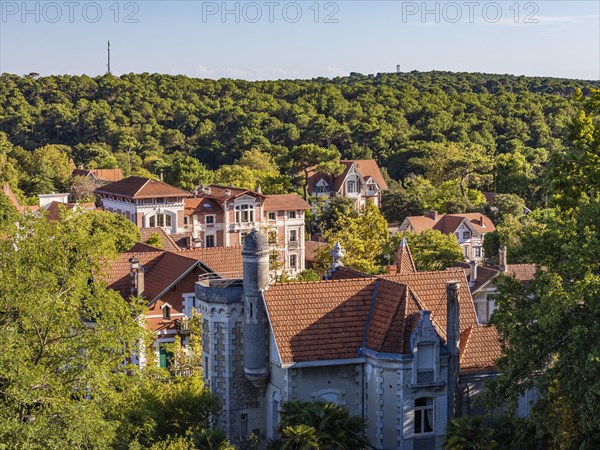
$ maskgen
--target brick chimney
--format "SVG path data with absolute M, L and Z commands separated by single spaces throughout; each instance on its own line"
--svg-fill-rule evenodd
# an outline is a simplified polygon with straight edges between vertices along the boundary
M 139 264 L 139 260 L 134 256 L 129 259 L 130 267 L 130 291 L 132 296 L 136 296 L 143 297 L 145 289 L 144 282 L 144 268 Z
M 505 245 L 501 245 L 498 252 L 499 258 L 498 267 L 499 265 L 499 269 L 502 273 L 507 271 L 507 249 Z
M 459 291 L 460 283 L 457 281 L 448 281 L 446 286 L 447 308 L 447 348 L 449 353 L 448 360 L 447 405 L 447 420 L 449 421 L 460 415 L 459 386 L 460 368 L 459 364 L 460 348 L 460 328 Z

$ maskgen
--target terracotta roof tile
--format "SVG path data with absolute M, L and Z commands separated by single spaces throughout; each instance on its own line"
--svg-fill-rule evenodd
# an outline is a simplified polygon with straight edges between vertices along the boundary
M 269 317 L 281 359 L 283 363 L 332 359 L 353 358 L 359 356 L 357 351 L 361 344 L 376 283 L 376 279 L 365 278 L 359 279 L 277 284 L 270 286 L 264 295 Z
M 223 208 L 221 204 L 216 200 L 212 198 L 206 197 L 197 197 L 195 198 L 186 198 L 184 201 L 185 206 L 184 215 L 186 216 L 190 216 L 194 214 L 213 213 L 223 212 Z
M 16 196 L 10 187 L 7 183 L 3 183 L 3 191 L 4 193 L 15 208 L 19 213 L 24 213 L 25 209 L 19 202 Z
M 243 270 L 243 264 L 241 252 L 242 248 L 238 246 L 233 247 L 224 247 L 202 248 L 198 248 L 186 250 L 181 250 L 178 254 L 185 256 L 189 258 L 193 258 L 201 262 L 210 269 L 215 272 L 224 277 L 238 277 L 242 276 Z
M 483 287 L 488 284 L 488 282 L 499 275 L 500 271 L 492 268 L 481 266 L 477 266 L 477 277 L 475 283 L 471 285 L 471 267 L 469 263 L 462 262 L 458 262 L 455 266 L 460 267 L 464 270 L 466 276 L 469 283 L 471 293 L 473 294 Z
M 505 274 L 512 277 L 523 283 L 527 283 L 533 280 L 535 276 L 537 270 L 537 266 L 533 264 L 508 264 Z
M 263 207 L 264 211 L 298 210 L 306 210 L 311 209 L 311 206 L 302 198 L 296 194 L 281 194 L 277 195 L 266 195 Z
M 190 193 L 160 181 L 142 177 L 131 176 L 122 180 L 108 184 L 95 190 L 96 193 L 100 193 L 113 195 L 117 195 L 130 198 L 145 198 L 168 197 L 191 197 Z
M 446 234 L 451 234 L 455 232 L 465 219 L 466 219 L 473 228 L 479 233 L 486 233 L 494 231 L 495 227 L 492 221 L 485 215 L 478 213 L 467 213 L 463 214 L 445 214 L 436 216 L 436 219 L 426 216 L 410 216 L 406 219 L 413 229 L 418 233 L 430 229 L 434 229 Z
M 491 326 L 475 326 L 462 331 L 460 338 L 460 362 L 461 372 L 466 374 L 473 373 L 493 372 L 497 370 L 496 361 L 501 355 L 501 348 L 497 331 L 495 327 Z
M 375 160 L 341 160 L 340 162 L 344 167 L 343 171 L 338 176 L 333 176 L 315 171 L 318 166 L 314 166 L 308 169 L 309 174 L 308 185 L 309 192 L 314 191 L 314 187 L 318 183 L 320 179 L 324 179 L 330 187 L 331 191 L 335 192 L 339 190 L 353 163 L 355 163 L 358 171 L 365 180 L 368 178 L 373 178 L 379 186 L 381 190 L 387 190 L 388 186 Z
M 140 231 L 141 237 L 141 241 L 144 242 L 148 241 L 153 234 L 158 234 L 161 240 L 163 250 L 175 252 L 181 250 L 181 249 L 175 242 L 171 236 L 160 227 L 150 227 L 148 228 L 141 228 Z
M 445 339 L 446 335 L 446 286 L 449 281 L 458 280 L 460 283 L 459 293 L 460 297 L 460 326 L 461 332 L 466 329 L 478 325 L 477 318 L 468 284 L 463 270 L 459 268 L 452 268 L 444 271 L 434 272 L 418 272 L 411 274 L 399 274 L 382 276 L 385 278 L 399 283 L 408 285 L 419 300 L 424 309 L 431 311 L 432 320 L 439 334 Z
M 325 246 L 327 246 L 327 243 L 323 242 L 311 241 L 305 241 L 305 260 L 311 262 L 315 262 L 316 260 L 316 254 L 317 250 Z
M 395 273 L 399 274 L 410 273 L 415 273 L 416 271 L 415 265 L 411 254 L 409 246 L 405 238 L 403 238 L 398 248 L 395 259 L 396 271 Z

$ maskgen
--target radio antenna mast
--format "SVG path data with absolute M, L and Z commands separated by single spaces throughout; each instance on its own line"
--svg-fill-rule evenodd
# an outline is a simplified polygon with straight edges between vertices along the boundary
M 110 41 L 108 41 L 107 54 L 108 57 L 107 62 L 107 74 L 111 74 L 110 57 Z

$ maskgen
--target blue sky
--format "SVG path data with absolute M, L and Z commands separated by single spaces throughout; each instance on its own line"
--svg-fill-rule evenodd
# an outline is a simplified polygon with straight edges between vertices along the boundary
M 454 2 L 388 1 L 282 1 L 278 0 L 226 2 L 214 1 L 92 1 L 66 0 L 29 2 L 0 0 L 0 72 L 54 74 L 103 74 L 106 69 L 106 40 L 111 40 L 113 74 L 152 72 L 189 75 L 195 77 L 261 79 L 331 77 L 357 72 L 364 74 L 395 71 L 397 63 L 404 71 L 448 70 L 591 79 L 600 79 L 600 1 L 458 1 Z

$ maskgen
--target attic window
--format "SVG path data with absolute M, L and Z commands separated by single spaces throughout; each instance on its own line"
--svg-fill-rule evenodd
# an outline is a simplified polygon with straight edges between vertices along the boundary
M 162 306 L 162 318 L 165 320 L 170 320 L 171 316 L 171 307 L 168 305 L 166 304 Z
M 463 233 L 463 239 L 469 239 L 471 238 L 471 234 L 470 231 L 466 231 L 464 232 Z

